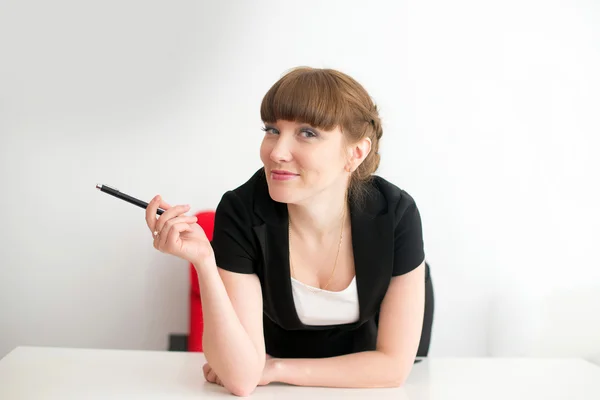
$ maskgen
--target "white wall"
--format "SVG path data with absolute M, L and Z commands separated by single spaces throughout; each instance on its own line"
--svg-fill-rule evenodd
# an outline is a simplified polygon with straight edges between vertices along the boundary
M 598 177 L 600 64 L 600 7 L 594 2 L 503 1 L 320 2 L 238 1 L 106 1 L 100 2 L 4 0 L 0 9 L 0 209 L 0 356 L 23 344 L 112 348 L 166 349 L 168 333 L 187 332 L 187 263 L 154 251 L 142 210 L 98 192 L 93 186 L 101 182 L 148 200 L 157 192 L 172 203 L 191 203 L 194 210 L 215 207 L 223 192 L 244 182 L 259 165 L 258 148 L 261 139 L 259 105 L 263 94 L 286 69 L 298 65 L 340 68 L 363 83 L 380 106 L 384 120 L 381 173 L 416 197 L 423 217 L 426 245 L 437 295 L 432 355 L 491 355 L 490 340 L 521 321 L 509 317 L 500 324 L 490 322 L 501 298 L 510 298 L 514 288 L 600 292 L 600 256 L 595 246 L 600 226 Z M 599 327 L 598 316 L 589 315 L 588 324 Z

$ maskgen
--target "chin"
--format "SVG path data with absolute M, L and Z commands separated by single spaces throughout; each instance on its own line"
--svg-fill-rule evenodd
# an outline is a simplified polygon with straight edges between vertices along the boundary
M 293 189 L 282 187 L 277 187 L 276 188 L 277 184 L 273 185 L 269 184 L 268 189 L 269 187 L 269 192 L 270 196 L 274 201 L 282 203 L 292 203 L 295 197 L 293 193 L 294 191 Z
M 300 187 L 297 185 L 290 185 L 290 182 L 284 182 L 268 180 L 267 183 L 269 194 L 272 200 L 280 203 L 293 204 L 298 204 L 304 201 L 308 197 L 310 197 L 310 191 L 307 191 L 306 188 Z

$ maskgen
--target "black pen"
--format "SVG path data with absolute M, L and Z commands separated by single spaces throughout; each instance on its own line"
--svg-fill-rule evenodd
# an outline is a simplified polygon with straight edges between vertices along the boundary
M 148 203 L 128 195 L 106 185 L 98 184 L 97 183 L 96 188 L 102 192 L 103 192 L 120 199 L 145 209 L 148 207 Z M 165 211 L 164 209 L 158 208 L 156 212 L 158 215 L 162 215 Z

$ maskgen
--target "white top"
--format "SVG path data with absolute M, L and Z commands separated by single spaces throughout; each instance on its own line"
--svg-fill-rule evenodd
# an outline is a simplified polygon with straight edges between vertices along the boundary
M 301 322 L 306 325 L 320 326 L 323 325 L 332 325 L 352 323 L 358 321 L 359 315 L 359 303 L 355 276 L 347 288 L 341 291 L 337 292 L 325 290 L 308 285 L 292 277 L 292 290 L 296 311 Z
M 221 387 L 204 381 L 202 368 L 206 360 L 202 353 L 131 350 L 105 350 L 29 347 L 18 347 L 0 361 L 0 399 L 37 400 L 43 399 L 78 400 L 120 399 L 133 400 L 184 400 L 237 399 Z M 600 400 L 600 367 L 582 359 L 568 358 L 443 358 L 430 358 L 414 365 L 404 387 L 388 389 L 341 389 L 272 384 L 255 388 L 251 399 L 322 400 L 336 399 L 419 400 L 531 400 L 535 399 L 554 400 L 576 399 L 581 400 Z

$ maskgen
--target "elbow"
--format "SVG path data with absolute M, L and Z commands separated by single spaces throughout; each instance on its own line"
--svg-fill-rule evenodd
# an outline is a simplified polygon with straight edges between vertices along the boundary
M 380 381 L 377 387 L 386 388 L 399 388 L 404 385 L 406 381 L 406 377 L 404 374 L 396 373 L 391 373 L 386 375 L 382 381 Z
M 257 386 L 257 382 L 253 383 L 249 382 L 250 383 L 237 383 L 232 385 L 228 387 L 226 387 L 229 392 L 234 395 L 240 397 L 245 397 L 249 396 L 253 393 Z
M 398 388 L 402 387 L 405 383 L 407 378 L 403 375 L 399 374 L 394 374 L 388 382 L 388 387 L 394 388 Z
M 391 357 L 390 362 L 386 364 L 385 369 L 386 373 L 382 374 L 385 378 L 384 379 L 384 387 L 397 388 L 404 386 L 408 378 L 412 371 L 414 364 L 412 361 L 409 363 L 405 362 L 403 358 Z
M 227 365 L 222 363 L 217 366 L 221 369 L 215 374 L 219 377 L 220 383 L 227 391 L 236 396 L 241 397 L 247 397 L 254 391 L 259 384 L 263 374 L 264 364 L 264 358 L 261 362 L 257 360 L 252 366 L 249 362 L 239 363 L 234 362 Z M 213 356 L 209 360 L 208 353 L 206 356 L 209 365 Z
M 252 394 L 256 388 L 259 384 L 262 374 L 262 370 L 261 372 L 257 377 L 255 374 L 251 374 L 231 380 L 229 384 L 224 385 L 227 390 L 232 394 L 239 397 L 246 397 Z
M 245 373 L 235 376 L 230 377 L 229 382 L 223 382 L 226 389 L 232 394 L 239 397 L 246 397 L 252 394 L 258 385 L 262 376 L 262 368 L 259 372 L 258 369 L 255 371 L 245 371 Z
M 399 366 L 398 363 L 394 363 L 393 367 L 388 366 L 387 370 L 387 374 L 384 374 L 385 378 L 384 384 L 383 386 L 391 388 L 398 388 L 404 386 L 410 373 L 411 369 L 406 370 L 406 369 Z

